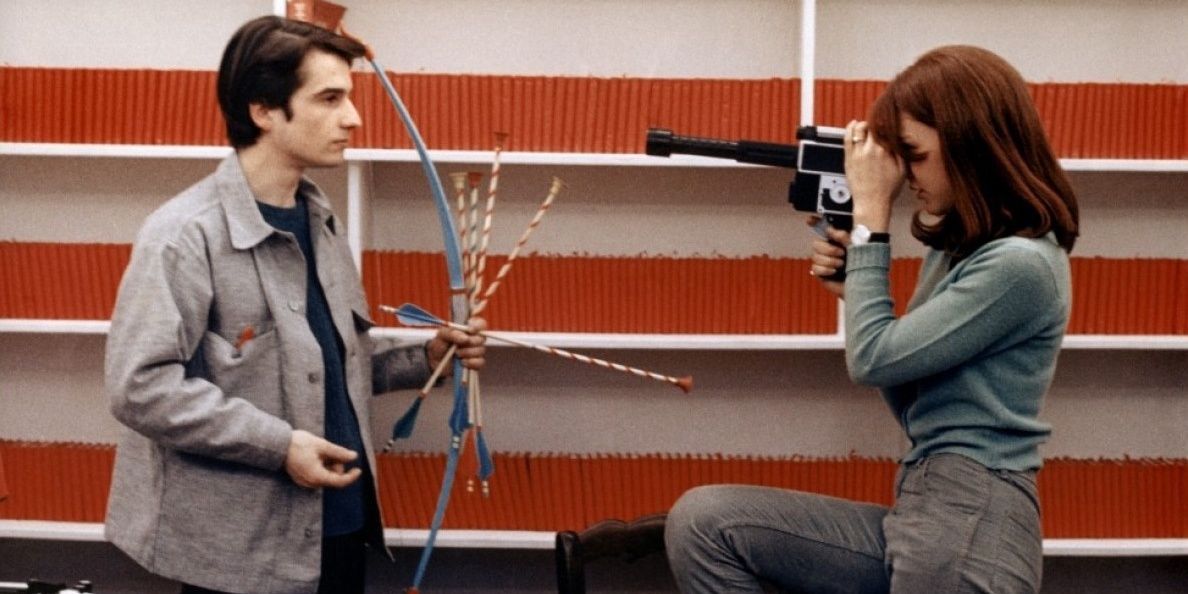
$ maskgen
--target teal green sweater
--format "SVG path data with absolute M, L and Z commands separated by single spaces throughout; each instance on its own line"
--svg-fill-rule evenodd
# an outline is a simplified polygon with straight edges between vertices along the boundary
M 902 460 L 906 463 L 940 452 L 959 453 L 994 469 L 1019 470 L 1038 469 L 1043 463 L 1037 447 L 1050 435 L 1050 426 L 1038 420 L 1043 398 L 1051 382 L 1069 315 L 1071 294 L 1068 256 L 1050 236 L 1034 239 L 1014 237 L 991 241 L 951 268 L 949 256 L 933 249 L 924 259 L 917 287 L 904 316 L 895 318 L 888 289 L 890 246 L 882 242 L 853 247 L 848 251 L 845 290 L 846 357 L 851 378 L 858 383 L 882 388 L 883 396 L 910 439 L 912 446 Z

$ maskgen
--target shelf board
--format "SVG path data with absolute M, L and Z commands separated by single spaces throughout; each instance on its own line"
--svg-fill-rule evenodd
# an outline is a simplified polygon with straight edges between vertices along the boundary
M 1124 556 L 1188 556 L 1188 538 L 1135 538 L 1131 539 L 1044 539 L 1044 553 L 1047 556 L 1115 557 Z M 447 548 L 492 549 L 553 549 L 556 533 L 551 531 L 477 530 L 441 530 L 438 535 L 435 546 Z M 103 525 L 99 523 L 61 522 L 30 520 L 0 520 L 0 538 L 63 541 L 104 542 Z M 386 528 L 384 532 L 386 545 L 397 547 L 423 547 L 429 534 L 427 530 Z
M 232 149 L 228 146 L 160 145 L 108 144 L 15 143 L 0 143 L 0 155 L 60 157 L 154 158 L 167 159 L 222 159 L 231 153 Z
M 230 154 L 232 148 L 224 146 L 100 144 L 24 143 L 0 143 L 0 155 L 24 156 L 188 159 L 221 159 Z M 665 158 L 638 154 L 592 153 L 522 152 L 509 151 L 501 153 L 501 162 L 505 164 L 674 167 L 752 168 L 761 166 L 699 156 L 681 155 Z M 354 148 L 345 150 L 345 159 L 349 162 L 374 162 L 419 163 L 419 155 L 413 149 L 386 149 Z M 489 164 L 492 158 L 491 151 L 429 150 L 430 157 L 436 162 L 462 164 Z
M 1062 348 L 1077 350 L 1183 350 L 1188 349 L 1188 335 L 1112 335 L 1090 334 L 1066 335 Z
M 511 338 L 542 345 L 566 348 L 650 350 L 843 350 L 844 340 L 840 334 L 802 335 L 718 334 L 662 334 L 499 332 Z M 1188 335 L 1068 335 L 1062 348 L 1072 350 L 1188 350 Z M 57 320 L 0 318 L 0 333 L 59 334 L 106 334 L 111 326 L 107 320 Z M 387 327 L 377 327 L 371 331 L 376 338 L 390 338 L 413 341 L 427 340 L 434 334 L 434 330 Z M 493 340 L 488 343 L 493 347 L 507 347 L 502 343 Z
M 556 532 L 548 531 L 508 531 L 486 530 L 440 530 L 435 543 L 435 547 L 482 549 L 554 549 Z M 388 546 L 399 547 L 424 547 L 428 538 L 428 530 L 385 528 L 384 533 L 385 542 Z
M 1045 556 L 1060 557 L 1142 557 L 1165 556 L 1188 556 L 1188 538 L 1135 538 L 1133 539 L 1044 539 L 1043 547 Z
M 156 158 L 173 159 L 221 159 L 232 151 L 226 146 L 100 144 L 24 143 L 0 142 L 0 155 L 63 157 Z M 754 168 L 763 166 L 739 163 L 729 160 L 687 155 L 676 155 L 666 158 L 641 154 L 607 153 L 517 152 L 501 152 L 501 162 L 505 164 L 539 165 L 671 167 Z M 1188 172 L 1188 159 L 1060 159 L 1062 166 L 1068 171 L 1113 172 Z M 355 162 L 419 162 L 418 154 L 412 149 L 351 148 L 345 151 L 345 160 Z M 462 164 L 489 164 L 493 154 L 489 151 L 429 150 L 430 157 L 436 162 Z
M 65 522 L 34 520 L 0 520 L 0 538 L 82 542 L 101 542 L 105 541 L 103 524 L 99 523 Z
M 509 151 L 501 153 L 501 163 L 526 165 L 642 167 L 729 168 L 761 168 L 765 166 L 735 162 L 731 160 L 689 155 L 675 155 L 666 158 L 634 153 L 570 153 L 548 152 L 522 152 Z M 347 161 L 381 162 L 419 162 L 419 157 L 414 151 L 405 149 L 347 149 L 346 156 Z M 492 157 L 492 151 L 441 151 L 429 150 L 430 157 L 437 163 L 476 164 L 490 164 Z
M 0 318 L 0 333 L 60 334 L 106 334 L 110 327 L 110 320 L 63 320 Z
M 556 532 L 530 531 L 465 530 L 441 530 L 438 535 L 435 546 L 449 548 L 499 549 L 553 549 Z M 102 523 L 66 522 L 31 520 L 0 520 L 0 538 L 84 542 L 105 542 L 104 528 Z M 386 528 L 384 532 L 385 541 L 389 546 L 402 547 L 423 547 L 428 539 L 428 530 Z
M 1181 173 L 1188 172 L 1188 160 L 1127 159 L 1060 159 L 1061 166 L 1067 171 L 1090 172 L 1177 172 Z
M 836 334 L 816 335 L 761 335 L 739 334 L 643 334 L 587 333 L 515 332 L 499 332 L 515 340 L 562 348 L 615 349 L 651 350 L 656 349 L 681 350 L 840 350 L 844 346 L 842 337 Z M 372 330 L 376 337 L 398 338 L 408 340 L 426 340 L 434 334 L 431 330 L 384 327 Z M 492 339 L 487 345 L 494 347 L 508 346 Z
M 840 334 L 802 335 L 723 334 L 651 334 L 500 332 L 512 338 L 554 347 L 569 348 L 704 350 L 844 350 L 844 337 Z M 1067 335 L 1062 348 L 1070 350 L 1188 350 L 1188 335 Z M 410 340 L 426 340 L 432 336 L 433 330 L 386 327 L 373 329 L 374 336 Z M 489 341 L 489 345 L 495 347 L 507 346 L 495 341 Z

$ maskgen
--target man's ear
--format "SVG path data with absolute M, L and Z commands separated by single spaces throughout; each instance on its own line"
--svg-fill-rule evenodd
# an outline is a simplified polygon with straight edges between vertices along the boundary
M 276 108 L 270 108 L 261 103 L 251 103 L 249 106 L 249 114 L 254 124 L 264 132 L 270 131 L 273 125 L 273 119 Z

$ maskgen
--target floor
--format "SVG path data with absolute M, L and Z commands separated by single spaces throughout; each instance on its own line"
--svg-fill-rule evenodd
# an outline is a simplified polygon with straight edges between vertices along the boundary
M 0 582 L 17 582 L 35 578 L 52 582 L 73 584 L 81 580 L 91 581 L 97 594 L 172 594 L 179 588 L 175 583 L 150 575 L 108 543 L 68 542 L 0 539 Z M 435 552 L 421 590 L 427 594 L 520 594 L 556 592 L 552 551 L 482 550 L 439 549 Z M 1188 557 L 1116 558 L 1046 558 L 1043 594 L 1183 594 L 1188 592 Z M 654 556 L 629 564 L 604 559 L 588 566 L 588 593 L 656 594 L 676 592 L 663 557 Z M 368 594 L 399 593 L 409 585 L 420 551 L 415 549 L 395 549 L 396 563 L 390 563 L 376 553 L 368 567 Z

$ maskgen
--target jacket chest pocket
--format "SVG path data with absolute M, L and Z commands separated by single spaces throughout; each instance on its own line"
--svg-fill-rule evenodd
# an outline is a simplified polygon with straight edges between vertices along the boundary
M 251 252 L 235 252 L 217 260 L 211 268 L 211 284 L 214 288 L 214 298 L 210 305 L 210 328 L 233 345 L 237 341 L 265 334 L 273 328 L 272 316 L 260 280 L 260 275 Z
M 280 378 L 280 357 L 277 331 L 273 329 L 249 340 L 232 343 L 212 331 L 205 334 L 203 341 L 202 350 L 206 379 L 220 388 L 227 397 L 245 399 L 261 410 L 285 419 L 287 415 Z
M 282 417 L 286 416 L 281 379 L 280 346 L 279 333 L 268 303 L 254 256 L 251 251 L 228 251 L 215 258 L 211 269 L 213 293 L 208 329 L 202 343 L 203 375 L 222 390 L 229 397 L 247 400 L 263 411 Z
M 250 343 L 275 331 L 275 323 L 269 307 L 255 261 L 251 252 L 236 252 L 218 260 L 218 264 L 211 269 L 214 296 L 211 307 L 209 328 L 228 343 L 236 350 L 241 351 Z

